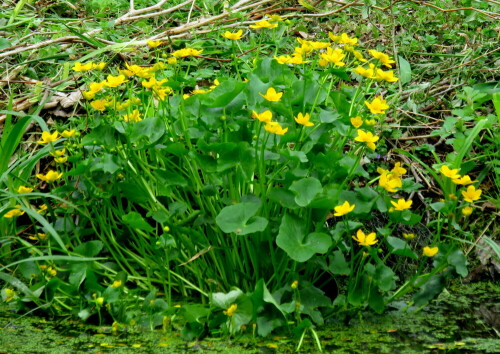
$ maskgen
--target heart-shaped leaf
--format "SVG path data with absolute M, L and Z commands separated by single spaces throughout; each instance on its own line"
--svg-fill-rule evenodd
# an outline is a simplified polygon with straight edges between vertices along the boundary
M 307 235 L 306 230 L 306 222 L 289 214 L 285 214 L 282 220 L 276 241 L 277 245 L 281 248 L 294 260 L 300 262 L 304 262 L 311 258 L 314 254 L 319 253 L 323 254 L 327 252 L 332 243 L 331 237 L 324 233 L 314 232 Z
M 216 218 L 216 222 L 223 232 L 227 233 L 231 233 L 233 232 L 239 235 L 243 235 L 263 231 L 267 226 L 268 220 L 263 217 L 258 216 L 254 216 L 260 207 L 260 203 L 247 202 L 244 202 L 224 207 Z
M 323 191 L 323 189 L 319 180 L 313 177 L 306 177 L 308 178 L 303 178 L 297 181 L 293 182 L 289 189 L 295 193 L 295 202 L 300 206 L 304 207 L 310 204 L 313 199 L 319 194 Z

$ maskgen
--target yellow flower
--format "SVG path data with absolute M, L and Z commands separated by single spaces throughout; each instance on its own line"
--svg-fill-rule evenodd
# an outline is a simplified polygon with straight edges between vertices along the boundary
M 252 118 L 257 119 L 261 122 L 266 123 L 267 123 L 271 122 L 272 118 L 272 112 L 268 110 L 265 111 L 261 113 L 258 113 L 252 110 Z
M 222 312 L 229 317 L 232 317 L 236 311 L 237 309 L 237 304 L 233 304 L 225 311 Z
M 345 33 L 343 33 L 339 36 L 334 35 L 332 32 L 329 32 L 329 38 L 334 42 L 340 44 L 355 45 L 358 43 L 358 39 L 356 38 L 351 38 Z
M 364 102 L 365 104 L 369 109 L 372 114 L 384 114 L 385 110 L 386 110 L 390 107 L 386 104 L 386 100 L 382 99 L 382 97 L 381 96 L 377 96 L 371 103 L 367 101 Z
M 408 240 L 414 239 L 415 238 L 415 234 L 411 233 L 402 233 L 403 237 Z
M 280 101 L 281 98 L 283 94 L 284 93 L 280 92 L 279 93 L 273 88 L 268 88 L 266 94 L 262 94 L 260 93 L 258 94 L 268 101 L 275 102 Z
M 62 156 L 66 153 L 66 149 L 64 148 L 60 150 L 58 150 L 50 151 L 49 154 L 54 157 L 58 157 Z
M 144 68 L 140 66 L 134 64 L 134 65 L 125 64 L 127 69 L 119 69 L 119 72 L 124 75 L 129 77 L 132 76 L 137 76 L 143 78 L 149 78 L 154 75 L 153 74 L 150 68 Z
M 116 288 L 121 287 L 123 282 L 120 280 L 116 280 L 111 284 L 111 288 L 112 287 Z
M 284 19 L 280 16 L 276 14 L 274 14 L 269 16 L 269 21 L 274 22 L 284 21 L 282 20 Z
M 389 68 L 391 68 L 395 61 L 390 58 L 391 57 L 381 52 L 379 52 L 375 50 L 369 50 L 369 54 L 376 59 L 377 59 L 385 66 Z
M 363 122 L 362 118 L 359 116 L 354 117 L 350 118 L 350 121 L 351 123 L 356 129 L 362 126 Z
M 156 62 L 149 70 L 153 72 L 154 72 L 165 69 L 166 67 L 166 65 L 162 62 Z
M 480 199 L 480 196 L 482 192 L 481 188 L 476 190 L 474 186 L 470 185 L 467 189 L 466 191 L 462 191 L 461 193 L 464 198 L 464 200 L 470 203 L 472 203 L 475 201 Z
M 363 62 L 367 62 L 367 59 L 365 59 L 361 52 L 360 52 L 356 50 L 352 50 L 351 52 L 358 61 Z M 344 48 L 346 50 L 347 50 L 345 46 Z
M 121 74 L 116 76 L 108 75 L 107 78 L 104 83 L 105 86 L 108 87 L 112 88 L 117 87 L 122 84 L 126 82 L 128 82 L 128 80 L 126 80 L 125 75 Z
M 74 136 L 76 132 L 76 130 L 74 129 L 70 130 L 65 130 L 59 134 L 61 135 L 61 136 L 65 138 L 70 138 Z
M 203 94 L 211 92 L 211 90 L 196 89 L 190 92 L 194 95 L 199 94 Z
M 11 218 L 20 216 L 26 213 L 24 211 L 20 209 L 19 210 L 20 205 L 16 205 L 16 208 L 12 209 L 3 215 L 4 218 Z
M 100 99 L 90 102 L 91 107 L 99 111 L 104 111 L 108 105 L 109 102 L 105 99 Z
M 274 58 L 279 64 L 302 64 L 310 62 L 308 61 L 304 61 L 301 54 L 295 53 L 294 52 L 293 56 L 288 55 L 276 57 L 275 55 Z
M 55 171 L 51 170 L 49 170 L 45 175 L 41 174 L 36 174 L 36 177 L 43 181 L 49 182 L 53 182 L 62 177 L 63 173 L 59 173 Z
M 163 84 L 167 82 L 167 79 L 163 79 L 159 81 L 153 76 L 148 80 L 143 80 L 142 82 L 142 86 L 148 88 L 160 87 Z
M 376 120 L 372 119 L 371 120 L 367 119 L 366 121 L 365 119 L 365 124 L 368 126 L 374 126 L 376 124 Z
M 182 57 L 195 56 L 199 55 L 204 51 L 202 50 L 198 50 L 191 48 L 184 48 L 173 52 L 172 55 L 173 56 L 178 58 Z
M 392 174 L 399 177 L 405 174 L 407 171 L 405 168 L 401 167 L 401 163 L 400 162 L 396 162 L 392 170 L 391 169 Z
M 67 161 L 68 157 L 66 156 L 60 156 L 62 157 L 58 157 L 54 158 L 54 161 L 58 163 L 65 163 Z
M 355 207 L 355 205 L 350 205 L 348 201 L 345 201 L 343 204 L 335 207 L 334 208 L 335 211 L 334 216 L 342 216 L 347 214 L 353 211 Z
M 253 29 L 270 28 L 274 28 L 278 26 L 279 25 L 275 23 L 271 23 L 266 20 L 261 20 L 263 21 L 259 21 L 254 24 L 249 26 L 249 27 Z
M 72 68 L 73 71 L 80 72 L 86 71 L 90 70 L 94 68 L 94 64 L 90 62 L 90 63 L 83 64 L 79 62 L 76 62 L 74 66 Z
M 167 63 L 170 65 L 173 65 L 177 63 L 177 59 L 174 57 L 169 58 L 167 59 Z
M 460 179 L 461 177 L 458 173 L 459 169 L 451 169 L 446 165 L 442 165 L 440 169 L 440 172 L 445 176 L 451 179 Z
M 21 186 L 18 187 L 17 192 L 20 193 L 29 193 L 33 191 L 33 188 L 27 187 L 21 185 Z
M 100 71 L 104 69 L 106 65 L 106 63 L 104 62 L 100 62 L 97 64 L 95 64 L 93 68 L 98 70 Z
M 366 132 L 358 128 L 357 132 L 358 136 L 354 139 L 355 141 L 367 143 L 366 144 L 369 149 L 374 150 L 376 149 L 375 141 L 376 143 L 379 139 L 379 136 L 375 136 L 370 132 Z
M 41 206 L 40 204 L 38 211 L 37 209 L 37 213 L 42 213 L 48 209 L 48 206 L 46 204 L 42 204 Z
M 296 280 L 292 282 L 291 287 L 293 289 L 297 289 L 299 284 L 298 280 Z
M 147 41 L 147 45 L 151 48 L 155 48 L 161 45 L 162 43 L 162 41 Z
M 100 83 L 95 82 L 91 82 L 89 86 L 89 90 L 87 91 L 82 92 L 82 95 L 87 99 L 92 99 L 96 96 L 94 95 L 103 89 L 102 88 L 104 87 L 104 82 L 98 82 Z
M 297 47 L 296 46 L 294 55 L 306 55 L 311 53 L 312 51 L 313 53 L 314 47 L 308 43 L 311 43 L 308 41 L 306 41 L 302 43 L 301 47 Z
M 14 290 L 7 288 L 4 289 L 5 296 L 4 300 L 5 302 L 9 302 L 13 300 L 16 296 L 16 292 Z
M 130 104 L 133 104 L 138 105 L 142 104 L 141 100 L 139 98 L 135 97 L 131 97 L 130 99 L 125 102 L 130 102 Z
M 47 131 L 43 131 L 42 133 L 41 140 L 38 141 L 38 143 L 45 144 L 49 143 L 54 142 L 59 139 L 59 134 L 56 130 L 55 132 L 51 134 L 51 133 Z
M 155 94 L 159 99 L 163 101 L 167 96 L 173 92 L 173 90 L 169 87 L 164 87 L 160 88 L 153 88 L 153 90 Z
M 466 207 L 462 208 L 462 213 L 464 216 L 468 216 L 472 214 L 473 210 L 473 208 L 469 206 L 464 206 Z
M 314 123 L 310 122 L 310 117 L 309 113 L 307 113 L 303 115 L 302 113 L 298 113 L 297 117 L 294 118 L 297 123 L 303 125 L 307 127 L 314 126 Z
M 470 176 L 466 175 L 465 175 L 462 177 L 456 178 L 452 180 L 452 182 L 458 185 L 467 185 L 478 182 L 477 180 L 473 181 L 471 180 Z
M 364 233 L 361 229 L 359 229 L 356 236 L 352 236 L 352 238 L 362 246 L 371 246 L 377 243 L 378 241 L 376 238 L 376 234 L 373 232 L 366 235 Z
M 212 90 L 216 88 L 216 87 L 220 85 L 220 83 L 218 79 L 216 79 L 213 81 L 213 85 L 209 87 L 211 88 L 209 89 L 213 89 Z
M 320 65 L 325 66 L 324 63 L 332 63 L 337 66 L 345 66 L 345 63 L 341 60 L 347 55 L 343 54 L 343 53 L 342 49 L 338 48 L 332 49 L 334 48 L 328 47 L 326 52 L 320 54 L 321 59 L 323 59 L 320 63 Z
M 130 114 L 127 114 L 123 116 L 123 120 L 126 122 L 137 122 L 142 120 L 140 112 L 136 109 Z
M 389 192 L 392 193 L 396 192 L 398 188 L 402 187 L 402 181 L 398 175 L 393 174 L 393 173 L 383 169 L 380 168 L 376 171 L 380 173 L 379 185 Z
M 281 125 L 277 122 L 267 122 L 264 127 L 265 130 L 271 133 L 273 133 L 279 135 L 284 135 L 288 130 L 288 128 L 283 129 Z
M 392 70 L 388 71 L 384 71 L 380 69 L 376 69 L 376 74 L 375 79 L 379 80 L 383 80 L 389 82 L 395 82 L 399 80 L 398 78 L 394 76 L 394 72 Z
M 242 38 L 243 32 L 244 31 L 240 30 L 236 32 L 231 32 L 227 31 L 223 34 L 221 35 L 225 38 L 231 40 L 239 40 Z
M 375 65 L 370 63 L 369 66 L 369 68 L 367 69 L 361 66 L 359 66 L 355 69 L 352 71 L 358 74 L 367 78 L 374 79 L 376 78 L 375 71 Z
M 330 47 L 331 44 L 328 42 L 310 41 L 308 41 L 309 45 L 313 47 L 315 49 L 325 49 L 329 47 Z M 298 38 L 297 38 L 298 40 L 300 39 Z
M 394 206 L 395 210 L 402 211 L 408 209 L 410 209 L 412 204 L 412 200 L 406 201 L 405 199 L 401 198 L 396 202 L 392 201 L 391 200 L 391 204 Z
M 439 249 L 438 247 L 433 247 L 425 246 L 423 249 L 423 255 L 428 257 L 432 257 L 436 255 L 438 253 Z

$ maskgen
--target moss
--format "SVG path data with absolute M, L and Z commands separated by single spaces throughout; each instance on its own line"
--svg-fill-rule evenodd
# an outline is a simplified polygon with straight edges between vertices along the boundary
M 442 349 L 450 351 L 487 352 L 500 352 L 500 345 L 495 332 L 486 325 L 476 310 L 480 305 L 495 304 L 498 287 L 489 283 L 455 286 L 451 292 L 444 292 L 437 300 L 421 311 L 411 308 L 407 311 L 401 310 L 408 305 L 402 302 L 393 304 L 393 309 L 380 316 L 369 313 L 350 321 L 347 326 L 342 319 L 334 319 L 319 329 L 318 334 L 325 352 L 346 353 L 372 352 L 377 353 L 392 353 L 396 352 L 413 353 L 431 352 Z M 100 327 L 87 325 L 76 321 L 50 321 L 36 317 L 16 317 L 12 314 L 0 312 L 0 353 L 5 352 L 28 353 L 26 352 L 49 353 L 107 352 L 118 353 L 134 351 L 134 353 L 195 351 L 225 353 L 291 353 L 295 351 L 296 340 L 286 337 L 255 338 L 246 334 L 232 340 L 213 336 L 200 341 L 186 342 L 181 339 L 178 332 L 151 331 L 137 327 L 122 327 L 114 334 L 110 327 Z M 317 351 L 312 339 L 308 334 L 300 351 L 311 353 Z

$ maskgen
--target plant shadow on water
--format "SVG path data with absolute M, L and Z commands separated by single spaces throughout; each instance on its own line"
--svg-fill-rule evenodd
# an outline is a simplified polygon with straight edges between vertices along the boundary
M 324 352 L 330 353 L 419 353 L 426 352 L 495 353 L 500 351 L 500 344 L 498 322 L 498 287 L 490 283 L 477 283 L 452 287 L 449 292 L 445 292 L 435 301 L 427 307 L 417 312 L 413 308 L 403 311 L 407 304 L 403 301 L 395 303 L 384 315 L 376 315 L 370 312 L 349 320 L 338 318 L 330 320 L 319 333 Z M 38 353 L 45 352 L 56 353 L 99 352 L 179 352 L 258 353 L 288 353 L 295 352 L 296 341 L 287 337 L 254 338 L 249 334 L 244 334 L 231 341 L 214 336 L 193 342 L 182 341 L 178 330 L 174 329 L 165 331 L 158 330 L 152 331 L 135 327 L 122 327 L 118 328 L 91 326 L 80 322 L 50 320 L 34 317 L 17 318 L 10 313 L 3 313 L 0 319 L 0 353 Z M 301 352 L 317 352 L 311 337 L 307 339 L 302 347 Z

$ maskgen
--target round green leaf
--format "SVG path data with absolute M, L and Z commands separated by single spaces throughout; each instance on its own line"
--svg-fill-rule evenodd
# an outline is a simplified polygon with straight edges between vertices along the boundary
M 276 241 L 277 245 L 281 248 L 294 260 L 300 262 L 304 262 L 311 258 L 314 254 L 318 253 L 323 254 L 327 252 L 332 243 L 331 237 L 324 233 L 314 232 L 307 235 L 306 232 L 306 223 L 302 220 L 287 214 L 285 214 L 282 220 Z
M 258 216 L 254 216 L 259 208 L 261 203 L 246 202 L 224 207 L 216 218 L 216 222 L 223 232 L 227 233 L 231 233 L 233 232 L 239 235 L 243 235 L 263 231 L 267 226 L 268 220 L 263 217 Z
M 313 177 L 307 177 L 309 178 L 304 178 L 297 181 L 293 182 L 289 189 L 296 194 L 295 198 L 295 202 L 300 206 L 304 207 L 310 204 L 313 199 L 319 194 L 323 191 L 323 189 L 319 180 Z

